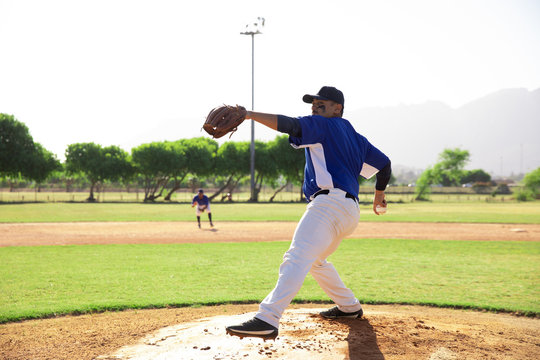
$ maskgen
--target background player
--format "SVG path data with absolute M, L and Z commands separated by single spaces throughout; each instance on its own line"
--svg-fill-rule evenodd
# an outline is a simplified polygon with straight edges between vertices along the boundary
M 200 227 L 201 229 L 200 215 L 206 210 L 208 213 L 208 217 L 210 224 L 211 227 L 213 227 L 212 218 L 209 199 L 204 193 L 203 189 L 199 189 L 197 195 L 193 198 L 192 205 L 190 206 L 195 207 L 193 206 L 197 205 L 196 210 L 196 215 L 199 229 Z
M 363 313 L 361 305 L 351 290 L 345 286 L 333 265 L 326 260 L 338 247 L 342 239 L 354 231 L 359 221 L 358 192 L 359 188 L 358 175 L 369 178 L 377 174 L 373 206 L 373 211 L 378 215 L 377 206 L 386 208 L 385 190 L 391 175 L 390 159 L 364 137 L 356 132 L 350 122 L 342 118 L 344 105 L 344 94 L 336 88 L 326 86 L 321 88 L 317 95 L 304 95 L 303 102 L 312 103 L 312 115 L 297 118 L 247 111 L 246 117 L 254 120 L 275 130 L 289 134 L 289 141 L 293 147 L 305 149 L 306 163 L 303 190 L 309 204 L 295 231 L 290 247 L 283 257 L 276 286 L 262 302 L 255 317 L 239 325 L 226 327 L 227 333 L 242 337 L 275 338 L 278 334 L 279 322 L 283 312 L 298 292 L 309 271 L 324 291 L 338 305 L 328 310 L 321 312 L 321 316 L 328 318 L 361 317 Z

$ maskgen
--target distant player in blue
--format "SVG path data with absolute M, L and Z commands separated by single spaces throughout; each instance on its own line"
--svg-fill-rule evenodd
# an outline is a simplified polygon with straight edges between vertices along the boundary
M 210 224 L 211 227 L 213 227 L 212 218 L 209 199 L 204 193 L 203 189 L 199 189 L 197 194 L 193 199 L 191 207 L 197 206 L 196 209 L 196 215 L 199 229 L 200 227 L 201 229 L 200 215 L 206 210 L 208 213 L 208 217 Z
M 363 314 L 361 304 L 350 289 L 345 286 L 333 265 L 326 260 L 338 247 L 342 239 L 354 231 L 359 221 L 358 193 L 359 189 L 358 176 L 368 178 L 377 175 L 372 210 L 378 215 L 386 211 L 385 190 L 391 176 L 391 166 L 389 158 L 356 131 L 350 123 L 343 118 L 344 97 L 341 91 L 333 87 L 323 86 L 317 95 L 304 94 L 303 101 L 312 104 L 312 115 L 298 118 L 248 111 L 246 117 L 280 132 L 289 134 L 289 142 L 294 148 L 305 149 L 306 164 L 303 191 L 309 203 L 296 229 L 289 249 L 283 257 L 276 286 L 262 302 L 254 318 L 239 325 L 226 327 L 227 333 L 242 337 L 257 337 L 273 339 L 278 335 L 279 321 L 284 311 L 300 289 L 309 271 L 329 297 L 335 302 L 336 306 L 319 314 L 326 318 L 360 318 Z

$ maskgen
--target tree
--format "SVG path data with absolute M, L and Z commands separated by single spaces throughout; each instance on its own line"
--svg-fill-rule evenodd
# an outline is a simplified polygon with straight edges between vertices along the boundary
M 222 187 L 214 194 L 210 197 L 210 201 L 218 195 L 227 189 L 232 194 L 239 182 L 250 174 L 250 142 L 233 142 L 229 141 L 224 143 L 218 148 L 215 165 L 216 167 L 216 173 L 220 174 L 226 178 Z
M 257 155 L 257 160 L 255 163 L 255 173 L 256 171 L 254 193 L 249 200 L 251 202 L 257 202 L 264 181 L 271 181 L 275 179 L 278 175 L 277 167 L 270 154 L 268 144 L 260 141 L 255 141 L 255 151 Z
M 461 184 L 474 183 L 487 183 L 491 182 L 491 175 L 486 172 L 483 170 L 479 169 L 475 169 L 475 170 L 466 171 L 464 175 L 461 179 Z
M 440 177 L 441 184 L 444 186 L 457 186 L 461 184 L 461 179 L 465 176 L 465 172 L 463 169 L 469 160 L 470 155 L 468 151 L 456 148 L 454 149 L 445 149 L 439 156 L 439 162 L 434 166 L 434 170 Z
M 432 168 L 428 168 L 423 172 L 417 180 L 415 190 L 416 196 L 415 200 L 427 200 L 431 191 L 431 185 L 439 182 L 439 178 L 437 173 Z
M 288 135 L 281 135 L 283 136 L 278 136 L 268 144 L 270 155 L 277 168 L 278 173 L 285 179 L 285 183 L 274 192 L 269 201 L 272 202 L 276 195 L 288 185 L 291 184 L 301 185 L 303 181 L 305 159 L 304 152 L 293 148 L 288 141 Z M 302 190 L 300 190 L 300 201 L 303 196 Z
M 182 139 L 171 144 L 171 146 L 176 147 L 175 154 L 183 153 L 175 160 L 175 164 L 171 164 L 170 172 L 170 177 L 173 183 L 169 193 L 165 196 L 164 200 L 170 200 L 173 193 L 180 188 L 182 182 L 188 173 L 200 176 L 206 176 L 215 172 L 215 159 L 218 147 L 217 142 L 211 139 L 201 137 L 189 139 Z
M 444 186 L 458 186 L 465 173 L 463 169 L 469 159 L 469 151 L 456 148 L 454 149 L 445 149 L 439 156 L 439 162 L 432 167 L 425 170 L 420 176 L 417 181 L 417 185 L 415 191 L 417 200 L 425 200 L 430 192 L 430 186 L 434 184 L 440 183 Z
M 540 186 L 540 167 L 526 174 L 523 179 L 523 183 L 526 189 L 530 191 L 535 198 L 538 194 L 538 189 Z
M 0 113 L 0 176 L 5 176 L 11 178 L 18 178 L 21 174 L 26 173 L 29 168 L 33 158 L 35 149 L 34 141 L 27 127 L 24 123 L 20 122 L 12 115 Z
M 114 182 L 119 180 L 126 181 L 132 178 L 135 173 L 131 160 L 128 153 L 119 147 L 112 145 L 113 146 L 104 147 L 101 152 L 102 158 L 102 176 L 100 180 L 102 182 L 106 180 Z
M 90 182 L 90 194 L 87 201 L 95 201 L 94 192 L 95 187 L 99 184 L 103 184 L 104 180 L 116 181 L 120 179 L 126 179 L 133 174 L 133 169 L 129 160 L 128 155 L 125 151 L 116 146 L 103 147 L 94 143 L 78 143 L 69 145 L 66 151 L 66 170 L 70 173 L 84 173 Z
M 86 175 L 91 184 L 90 193 L 88 201 L 95 201 L 94 194 L 94 188 L 99 179 L 99 167 L 101 146 L 93 143 L 76 143 L 68 146 L 65 153 L 66 159 L 66 170 L 70 173 L 81 173 Z
M 25 172 L 25 177 L 35 181 L 38 193 L 40 184 L 44 182 L 53 172 L 62 169 L 60 162 L 53 153 L 47 150 L 39 143 L 34 143 L 34 154 L 31 159 L 29 168 Z
M 0 114 L 0 176 L 4 176 L 11 179 L 23 177 L 27 179 L 35 181 L 39 191 L 39 184 L 46 180 L 53 171 L 60 169 L 61 165 L 53 153 L 48 151 L 40 144 L 34 142 L 26 125 L 18 121 L 12 115 Z
M 164 143 L 166 153 L 161 155 L 165 157 L 162 159 L 164 167 L 162 171 L 168 181 L 164 181 L 161 185 L 160 196 L 167 185 L 172 182 L 172 188 L 170 188 L 167 194 L 164 198 L 165 201 L 170 201 L 172 194 L 181 187 L 180 185 L 187 174 L 189 170 L 188 165 L 189 155 L 187 154 L 185 142 L 181 140 L 177 141 Z
M 184 161 L 183 152 L 175 152 L 180 150 L 180 146 L 172 146 L 166 142 L 151 142 L 153 143 L 144 144 L 132 149 L 132 160 L 137 172 L 144 176 L 144 180 L 145 194 L 144 201 L 154 201 L 161 196 L 165 187 L 169 181 L 171 166 L 175 166 L 175 161 Z M 161 191 L 156 195 L 157 190 Z

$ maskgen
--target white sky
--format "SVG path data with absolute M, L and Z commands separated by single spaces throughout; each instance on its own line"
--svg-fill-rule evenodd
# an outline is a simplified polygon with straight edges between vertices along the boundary
M 251 38 L 239 33 L 259 16 L 267 19 L 262 34 L 255 37 L 255 110 L 295 116 L 309 114 L 309 107 L 300 100 L 304 93 L 316 93 L 322 85 L 333 85 L 344 91 L 347 111 L 369 106 L 423 103 L 428 100 L 438 100 L 455 107 L 500 89 L 520 87 L 532 90 L 540 87 L 540 0 L 391 0 L 385 1 L 345 0 L 322 1 L 318 0 L 227 0 L 188 1 L 78 0 L 0 0 L 0 112 L 11 114 L 28 126 L 33 137 L 61 159 L 68 144 L 91 141 L 103 145 L 119 145 L 127 151 L 143 143 L 206 135 L 200 131 L 204 119 L 210 109 L 223 103 L 238 104 L 251 108 Z M 231 140 L 250 140 L 250 127 L 245 123 Z M 272 139 L 276 133 L 256 125 L 256 139 Z M 388 141 L 399 141 L 400 134 L 388 134 Z

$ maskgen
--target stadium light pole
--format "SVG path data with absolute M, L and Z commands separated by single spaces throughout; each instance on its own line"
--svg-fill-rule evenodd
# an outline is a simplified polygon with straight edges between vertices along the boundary
M 263 34 L 260 30 L 264 26 L 265 18 L 258 17 L 256 22 L 252 23 L 246 25 L 244 31 L 239 34 L 244 35 L 250 35 L 252 42 L 252 103 L 251 110 L 254 111 L 254 39 L 256 34 Z M 255 128 L 255 124 L 254 120 L 251 120 L 251 135 L 250 156 L 251 190 L 251 194 L 250 201 L 255 201 L 255 147 L 254 138 Z

